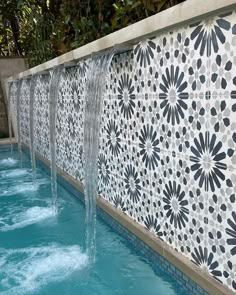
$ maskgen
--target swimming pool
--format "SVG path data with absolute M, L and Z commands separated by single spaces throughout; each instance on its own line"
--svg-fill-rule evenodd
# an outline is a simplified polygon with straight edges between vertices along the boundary
M 20 169 L 18 161 L 9 161 L 9 152 L 0 152 L 0 283 L 0 294 L 39 294 L 43 295 L 60 294 L 103 295 L 118 294 L 137 295 L 141 294 L 176 295 L 190 294 L 167 272 L 142 256 L 125 238 L 118 234 L 102 220 L 98 216 L 97 227 L 97 237 L 96 262 L 90 267 L 85 251 L 85 215 L 84 204 L 60 185 L 58 185 L 58 201 L 59 211 L 56 217 L 51 206 L 51 196 L 50 177 L 42 167 L 37 166 L 37 183 L 33 183 L 28 155 L 23 154 L 23 163 Z M 12 155 L 17 160 L 17 151 Z

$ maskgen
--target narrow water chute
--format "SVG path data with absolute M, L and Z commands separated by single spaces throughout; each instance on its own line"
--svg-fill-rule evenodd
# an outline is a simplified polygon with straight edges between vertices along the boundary
M 57 182 L 56 161 L 56 126 L 57 104 L 58 92 L 60 81 L 61 75 L 63 70 L 63 66 L 59 66 L 54 68 L 52 73 L 49 92 L 49 116 L 50 136 L 50 140 L 49 144 L 50 146 L 51 168 L 51 183 L 52 199 L 52 203 L 55 213 L 56 214 L 58 210 L 57 201 Z
M 21 116 L 21 104 L 20 106 L 21 91 L 23 80 L 19 80 L 18 82 L 17 89 L 17 121 L 17 127 L 18 145 L 18 151 L 20 163 L 21 168 L 22 166 L 22 155 L 21 138 L 21 128 L 20 124 Z
M 33 181 L 37 180 L 36 179 L 36 165 L 35 156 L 34 137 L 34 108 L 35 92 L 36 84 L 38 75 L 34 75 L 31 79 L 30 90 L 30 104 L 29 108 L 30 122 L 30 148 L 31 164 L 33 176 Z
M 87 81 L 87 90 L 85 98 L 84 134 L 84 183 L 85 193 L 86 215 L 86 249 L 90 262 L 95 262 L 95 257 L 96 245 L 95 241 L 96 229 L 96 200 L 97 194 L 98 172 L 97 164 L 99 149 L 99 137 L 101 113 L 102 112 L 105 83 L 104 82 L 112 59 L 114 54 L 113 50 L 103 55 L 93 56 L 91 60 Z
M 11 111 L 12 113 L 11 106 L 11 93 L 12 87 L 12 83 L 11 81 L 8 85 L 8 127 L 9 135 L 10 145 L 11 159 L 13 154 L 12 135 L 12 115 Z

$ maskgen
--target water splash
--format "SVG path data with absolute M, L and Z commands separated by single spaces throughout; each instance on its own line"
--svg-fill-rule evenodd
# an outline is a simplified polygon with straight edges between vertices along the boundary
M 36 206 L 31 208 L 30 208 L 23 212 L 21 212 L 12 217 L 6 218 L 8 217 L 2 218 L 0 218 L 0 231 L 4 232 L 26 227 L 27 226 L 35 224 L 43 221 L 50 218 L 54 217 L 55 215 L 54 209 L 49 207 L 40 207 Z
M 57 210 L 57 191 L 56 158 L 56 122 L 57 106 L 58 90 L 60 81 L 61 73 L 62 75 L 63 66 L 60 66 L 53 69 L 50 86 L 49 96 L 50 98 L 49 108 L 50 126 L 50 145 L 51 167 L 51 183 L 52 197 L 52 201 L 55 212 L 56 214 Z
M 11 104 L 11 93 L 12 83 L 14 82 L 10 82 L 8 85 L 8 125 L 9 135 L 10 145 L 11 159 L 13 154 L 12 135 L 12 121 Z
M 8 179 L 12 178 L 16 179 L 17 178 L 28 176 L 32 173 L 31 172 L 29 169 L 11 169 L 10 171 L 6 170 L 8 171 L 0 171 L 0 178 Z M 12 182 L 12 179 L 11 180 Z
M 8 159 L 4 159 L 0 160 L 0 166 L 7 166 L 11 167 L 17 164 L 18 164 L 19 160 L 12 158 L 6 158 Z
M 21 91 L 23 80 L 23 79 L 19 81 L 18 80 L 17 95 L 17 127 L 18 143 L 18 150 L 20 162 L 21 168 L 22 166 L 22 156 L 21 139 L 21 135 L 20 118 L 20 101 Z
M 111 51 L 104 55 L 92 57 L 88 78 L 87 91 L 85 99 L 85 108 L 84 131 L 84 179 L 86 211 L 86 249 L 90 262 L 94 262 L 95 258 L 96 244 L 95 245 L 96 223 L 96 208 L 97 186 L 97 165 L 99 146 L 99 139 L 100 119 L 102 110 L 104 90 L 105 85 L 104 81 L 114 53 Z
M 80 247 L 75 245 L 69 246 L 64 246 L 56 244 L 52 244 L 48 246 L 33 247 L 18 249 L 0 249 L 0 278 L 1 282 L 0 287 L 0 291 L 1 295 L 20 295 L 39 292 L 43 287 L 53 282 L 58 282 L 63 281 L 69 277 L 72 273 L 80 270 L 86 267 L 88 260 L 86 254 L 82 253 Z
M 29 193 L 31 193 L 36 191 L 39 189 L 40 185 L 44 185 L 48 184 L 48 180 L 47 179 L 43 179 L 40 181 L 38 180 L 36 184 L 32 183 L 33 182 L 17 184 L 11 187 L 9 187 L 0 191 L 0 198 L 3 197 L 22 194 L 26 195 Z
M 30 91 L 30 112 L 29 110 L 30 116 L 30 148 L 31 164 L 33 177 L 33 181 L 37 180 L 36 179 L 36 164 L 35 157 L 34 138 L 34 114 L 33 116 L 34 108 L 34 101 L 35 93 L 36 83 L 38 76 L 37 74 L 33 76 L 31 80 Z

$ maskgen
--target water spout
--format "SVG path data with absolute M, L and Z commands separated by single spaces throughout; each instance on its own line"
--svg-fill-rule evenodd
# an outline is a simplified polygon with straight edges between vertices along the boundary
M 11 93 L 12 83 L 11 81 L 8 85 L 8 123 L 9 135 L 10 145 L 11 159 L 13 155 L 12 135 L 12 123 L 11 106 Z
M 111 51 L 106 54 L 98 56 L 93 56 L 92 58 L 88 75 L 87 90 L 85 100 L 84 135 L 84 180 L 86 212 L 86 249 L 90 262 L 94 262 L 95 258 L 96 244 L 95 245 L 96 225 L 96 204 L 98 176 L 97 166 L 99 147 L 99 141 L 100 119 L 102 111 L 105 79 L 114 53 Z
M 17 125 L 18 141 L 18 151 L 20 163 L 21 168 L 22 166 L 22 156 L 21 139 L 21 134 L 20 117 L 20 103 L 21 91 L 23 80 L 19 80 L 21 81 L 18 81 L 17 92 Z
M 35 183 L 36 177 L 36 164 L 35 157 L 34 138 L 34 114 L 33 116 L 34 108 L 35 90 L 37 78 L 38 78 L 38 75 L 34 75 L 31 80 L 30 91 L 30 130 L 30 146 L 31 164 L 33 176 L 33 180 Z
M 63 67 L 61 66 L 58 67 L 54 68 L 52 73 L 50 85 L 49 96 L 49 117 L 50 123 L 49 121 L 50 129 L 50 145 L 51 167 L 51 181 L 52 199 L 53 207 L 56 215 L 58 209 L 57 206 L 57 182 L 56 161 L 56 122 L 57 106 L 58 90 Z

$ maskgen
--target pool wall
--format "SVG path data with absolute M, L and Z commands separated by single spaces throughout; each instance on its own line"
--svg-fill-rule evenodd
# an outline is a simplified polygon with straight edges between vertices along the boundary
M 236 20 L 235 1 L 196 1 L 191 0 L 115 33 L 113 43 L 130 41 L 134 46 L 134 50 L 117 55 L 113 59 L 105 85 L 106 89 L 101 117 L 99 165 L 99 195 L 111 205 L 171 247 L 232 290 L 236 292 L 236 199 L 235 194 L 236 170 L 236 59 L 235 55 L 236 43 Z M 89 58 L 79 60 L 78 65 L 65 68 L 58 91 L 57 132 L 57 166 L 83 184 L 83 138 L 84 104 Z M 57 64 L 84 57 L 100 46 L 97 50 L 110 47 L 112 43 L 110 35 L 99 40 L 88 45 L 12 78 L 11 98 L 12 110 L 16 114 L 16 101 L 17 79 L 23 78 L 20 100 L 20 123 L 22 142 L 29 146 L 29 96 L 30 80 L 28 75 L 45 70 L 38 76 L 35 94 L 34 123 L 35 148 L 44 157 L 50 160 L 49 143 L 49 100 L 50 72 L 46 71 Z M 148 34 L 148 38 L 140 37 Z

